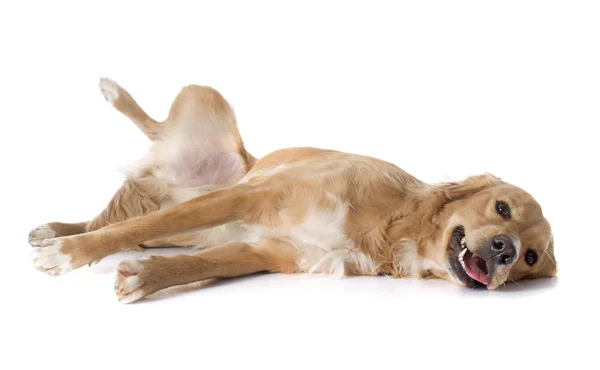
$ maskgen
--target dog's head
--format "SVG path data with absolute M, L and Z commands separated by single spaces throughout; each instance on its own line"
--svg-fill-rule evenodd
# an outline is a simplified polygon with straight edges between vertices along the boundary
M 438 250 L 443 252 L 442 262 L 449 271 L 444 277 L 449 280 L 472 287 L 482 283 L 489 289 L 494 289 L 504 283 L 523 279 L 555 276 L 557 271 L 554 254 L 553 238 L 549 223 L 543 216 L 541 207 L 532 196 L 520 188 L 506 183 L 491 175 L 469 177 L 464 182 L 444 184 L 440 188 L 446 201 L 440 213 L 448 221 L 438 241 Z

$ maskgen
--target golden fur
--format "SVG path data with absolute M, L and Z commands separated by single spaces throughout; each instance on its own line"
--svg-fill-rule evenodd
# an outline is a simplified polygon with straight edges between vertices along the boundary
M 556 275 L 556 268 L 551 230 L 537 202 L 525 191 L 488 174 L 470 177 L 463 181 L 431 185 L 422 182 L 394 165 L 375 158 L 312 148 L 292 148 L 274 152 L 257 161 L 244 147 L 232 109 L 223 97 L 213 88 L 192 85 L 184 88 L 173 102 L 167 121 L 160 123 L 150 118 L 124 89 L 112 81 L 103 78 L 101 88 L 106 99 L 135 123 L 153 141 L 151 153 L 128 173 L 128 178 L 101 214 L 88 223 L 72 224 L 51 223 L 32 230 L 29 242 L 37 248 L 34 263 L 38 269 L 56 275 L 90 264 L 116 252 L 154 246 L 197 246 L 205 249 L 192 256 L 159 257 L 138 261 L 123 261 L 117 270 L 116 293 L 123 302 L 130 302 L 167 287 L 212 278 L 238 276 L 260 271 L 283 272 L 319 272 L 367 275 L 415 276 L 422 278 L 437 277 L 461 284 L 467 281 L 451 265 L 457 251 L 453 246 L 452 233 L 461 225 L 466 231 L 465 238 L 469 253 L 486 255 L 490 240 L 502 235 L 514 242 L 515 257 L 509 263 L 495 264 L 486 287 L 492 290 L 508 281 Z M 510 205 L 511 219 L 503 218 L 493 206 L 500 200 Z M 525 252 L 537 251 L 537 262 L 530 266 L 525 261 Z

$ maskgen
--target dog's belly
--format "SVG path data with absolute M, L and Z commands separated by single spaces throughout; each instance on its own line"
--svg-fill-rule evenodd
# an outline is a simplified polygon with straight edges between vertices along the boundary
M 346 235 L 346 217 L 349 205 L 323 188 L 305 195 L 301 189 L 296 196 L 288 196 L 295 201 L 283 201 L 270 219 L 276 218 L 278 222 L 267 224 L 233 222 L 210 229 L 193 231 L 184 235 L 186 244 L 208 249 L 228 242 L 240 242 L 255 243 L 265 239 L 283 239 L 295 246 L 297 250 L 296 264 L 300 270 L 307 272 L 325 273 L 342 276 L 350 271 L 364 275 L 376 274 L 376 264 L 371 258 L 356 248 L 353 240 Z M 169 187 L 169 197 L 161 203 L 161 209 L 167 208 L 214 190 L 224 187 L 224 184 L 188 188 Z M 240 183 L 249 183 L 258 184 L 262 181 L 290 169 L 285 164 L 250 172 L 241 178 Z M 303 177 L 304 172 L 296 170 L 293 175 L 286 178 Z M 321 170 L 322 175 L 340 168 Z M 299 221 L 299 214 L 303 215 Z
M 186 245 L 202 248 L 208 248 L 231 242 L 240 242 L 255 243 L 265 239 L 284 239 L 296 247 L 298 253 L 295 263 L 302 272 L 325 273 L 340 276 L 347 274 L 349 270 L 365 275 L 376 274 L 376 265 L 372 259 L 355 248 L 355 244 L 345 233 L 347 206 L 335 198 L 335 206 L 325 210 L 309 206 L 309 210 L 300 221 L 294 223 L 292 215 L 296 213 L 297 209 L 284 209 L 278 212 L 279 220 L 277 227 L 239 222 L 233 222 L 210 229 L 194 231 L 181 236 L 172 237 L 171 241 L 180 243 L 184 240 Z M 197 196 L 208 191 L 195 193 L 189 189 L 176 194 L 181 198 Z
M 243 164 L 238 154 L 231 152 L 222 152 L 206 153 L 189 150 L 180 152 L 177 160 L 165 166 L 166 177 L 170 180 L 172 184 L 176 184 L 181 187 L 187 187 L 189 188 L 203 186 L 229 184 L 234 183 L 245 174 Z
M 279 211 L 280 221 L 278 228 L 255 224 L 237 224 L 242 232 L 236 231 L 238 237 L 242 235 L 243 241 L 251 243 L 264 239 L 284 239 L 296 247 L 298 255 L 295 262 L 299 269 L 305 272 L 324 273 L 340 276 L 345 275 L 350 270 L 366 275 L 377 273 L 374 261 L 366 255 L 355 248 L 355 244 L 345 233 L 347 206 L 336 199 L 335 207 L 325 210 L 320 210 L 315 207 L 309 207 L 309 210 L 300 222 L 293 223 L 288 214 L 293 214 L 295 210 L 283 210 Z

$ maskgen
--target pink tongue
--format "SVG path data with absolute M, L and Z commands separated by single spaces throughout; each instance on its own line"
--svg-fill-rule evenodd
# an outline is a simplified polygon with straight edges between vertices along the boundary
M 485 285 L 489 284 L 489 277 L 485 260 L 478 256 L 473 254 L 471 254 L 467 259 L 466 255 L 464 260 L 466 273 L 473 279 Z

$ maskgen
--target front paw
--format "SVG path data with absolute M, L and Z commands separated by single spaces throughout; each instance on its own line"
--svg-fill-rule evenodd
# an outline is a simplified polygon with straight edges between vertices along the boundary
M 52 225 L 48 224 L 44 224 L 36 228 L 29 233 L 28 241 L 30 245 L 36 247 L 41 245 L 45 240 L 55 238 L 57 235 L 56 231 L 53 229 Z
M 100 253 L 101 249 L 94 239 L 84 235 L 76 235 L 44 240 L 38 247 L 33 248 L 33 262 L 36 269 L 54 276 L 61 275 L 101 259 L 105 256 Z
M 117 269 L 115 284 L 114 290 L 120 303 L 130 303 L 138 300 L 149 294 L 145 290 L 142 272 L 144 270 L 144 266 L 142 262 L 134 260 L 124 260 L 119 265 Z
M 42 241 L 39 247 L 34 248 L 33 255 L 33 261 L 35 268 L 50 275 L 55 276 L 61 275 L 67 273 L 75 268 L 72 263 L 72 256 L 69 254 L 63 251 L 63 238 L 57 238 Z

